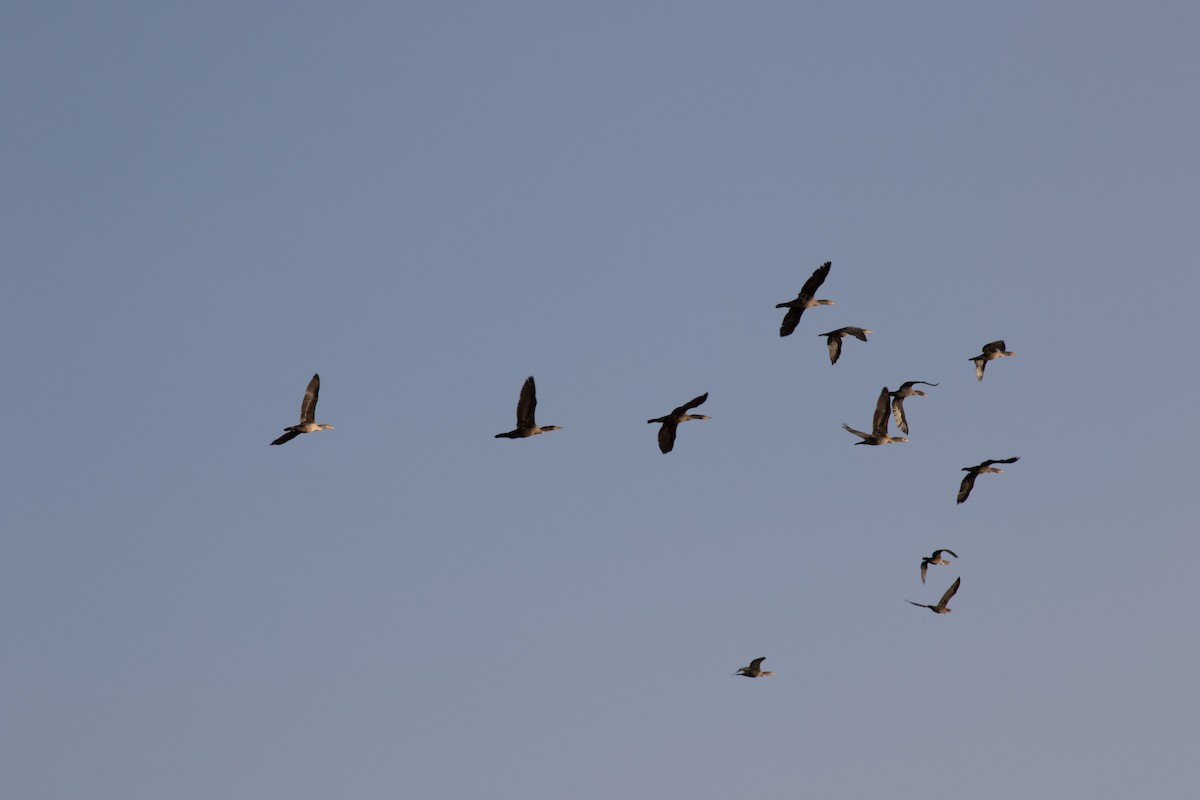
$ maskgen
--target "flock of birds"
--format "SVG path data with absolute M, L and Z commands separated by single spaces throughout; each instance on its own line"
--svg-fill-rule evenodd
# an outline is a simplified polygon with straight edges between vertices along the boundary
M 906 437 L 888 435 L 889 419 L 893 419 L 901 432 L 908 435 L 909 427 L 903 405 L 903 400 L 914 395 L 927 397 L 927 392 L 914 388 L 918 385 L 937 387 L 937 383 L 915 380 L 904 382 L 895 392 L 883 387 L 876 401 L 870 433 L 858 430 L 843 422 L 843 428 L 861 439 L 855 445 L 879 445 L 909 441 Z M 780 337 L 787 337 L 795 331 L 805 311 L 816 306 L 836 304 L 832 300 L 815 298 L 815 294 L 830 273 L 832 262 L 825 262 L 811 274 L 795 299 L 777 304 L 776 308 L 788 308 L 780 327 Z M 493 438 L 521 439 L 561 429 L 558 425 L 537 425 L 535 417 L 537 403 L 535 379 L 530 375 L 522 386 L 516 409 L 516 427 Z M 679 423 L 692 420 L 709 420 L 708 416 L 688 413 L 708 400 L 706 392 L 662 416 L 648 420 L 647 424 L 659 424 L 658 443 L 660 451 L 664 454 L 673 451 Z M 302 400 L 299 424 L 284 428 L 284 433 L 269 444 L 283 445 L 301 434 L 334 429 L 333 425 L 316 423 L 315 416 L 320 387 L 319 374 L 313 374 Z M 992 464 L 1014 464 L 1020 457 L 989 459 L 977 465 L 961 468 L 967 473 L 961 481 L 956 501 L 959 505 L 968 499 L 980 474 L 1004 472 Z M 831 364 L 836 364 L 841 356 L 843 338 L 851 336 L 865 342 L 872 330 L 853 326 L 847 326 L 818 335 L 826 338 Z M 974 363 L 977 380 L 982 381 L 987 363 L 998 358 L 1017 355 L 1007 350 L 1003 339 L 984 344 L 980 354 L 969 359 Z M 935 605 L 906 601 L 915 606 L 926 608 L 937 614 L 951 613 L 948 604 L 962 584 L 960 576 L 954 581 Z M 949 565 L 953 563 L 942 558 L 943 552 L 959 558 L 952 550 L 942 547 L 920 561 L 920 581 L 925 584 L 928 567 L 932 565 Z M 758 657 L 734 675 L 754 678 L 775 675 L 760 668 L 766 657 Z

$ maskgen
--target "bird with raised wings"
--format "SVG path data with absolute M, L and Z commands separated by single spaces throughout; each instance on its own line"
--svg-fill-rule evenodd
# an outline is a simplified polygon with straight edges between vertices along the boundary
M 831 268 L 831 262 L 825 262 L 822 266 L 818 267 L 807 280 L 796 298 L 792 300 L 777 304 L 776 308 L 788 308 L 780 328 L 780 336 L 785 337 L 794 332 L 805 310 L 818 305 L 832 305 L 835 301 L 824 299 L 815 299 L 814 295 L 828 275 Z
M 516 428 L 508 432 L 496 434 L 494 438 L 507 438 L 512 439 L 525 438 L 546 432 L 562 429 L 557 425 L 538 426 L 535 421 L 535 414 L 537 403 L 535 382 L 533 376 L 529 376 L 523 384 L 516 410 Z
M 858 327 L 848 326 L 817 335 L 826 337 L 831 364 L 836 364 L 842 351 L 842 340 L 846 335 L 850 335 L 864 342 L 868 341 L 866 336 L 874 331 Z
M 903 406 L 903 400 L 913 395 L 926 396 L 927 392 L 913 388 L 917 384 L 936 386 L 940 384 L 921 381 L 907 381 L 901 385 L 899 389 L 890 393 L 892 398 L 892 415 L 899 429 L 905 434 L 909 434 L 909 429 Z
M 933 552 L 931 556 L 922 558 L 920 569 L 921 582 L 924 584 L 926 580 L 926 575 L 928 566 L 933 565 L 951 565 L 953 562 L 946 560 L 941 557 L 943 553 L 948 553 L 958 559 L 957 554 L 948 549 L 938 549 Z
M 663 454 L 671 452 L 675 443 L 677 428 L 680 423 L 689 420 L 710 420 L 708 416 L 696 414 L 688 414 L 687 412 L 705 402 L 709 396 L 707 392 L 683 405 L 674 409 L 667 415 L 646 421 L 648 424 L 661 423 L 661 427 L 658 433 L 658 442 L 660 450 Z
M 917 603 L 913 601 L 906 601 L 916 606 L 927 608 L 935 613 L 940 614 L 951 613 L 952 611 L 947 604 L 960 588 L 961 578 L 955 580 L 936 605 L 932 605 Z
M 776 673 L 769 671 L 763 671 L 760 666 L 766 657 L 760 657 L 751 661 L 749 665 L 741 668 L 733 675 L 738 676 L 743 676 L 753 678 L 768 676 L 772 676 Z
M 315 413 L 320 387 L 320 381 L 319 374 L 314 374 L 309 383 L 302 401 L 299 424 L 284 428 L 285 433 L 269 444 L 274 445 L 281 445 L 304 433 L 309 433 L 320 430 L 331 430 L 335 427 L 331 425 L 315 423 Z
M 987 362 L 998 358 L 1018 355 L 1016 353 L 1004 350 L 1006 346 L 1004 340 L 997 340 L 984 345 L 980 355 L 968 359 L 974 362 L 975 366 L 975 372 L 978 382 L 983 380 L 984 372 Z
M 892 437 L 887 434 L 888 421 L 890 414 L 890 393 L 886 386 L 882 390 L 878 398 L 873 419 L 872 431 L 870 434 L 852 428 L 844 422 L 842 428 L 860 437 L 863 441 L 855 442 L 854 445 L 879 445 L 898 442 L 908 442 L 906 437 Z

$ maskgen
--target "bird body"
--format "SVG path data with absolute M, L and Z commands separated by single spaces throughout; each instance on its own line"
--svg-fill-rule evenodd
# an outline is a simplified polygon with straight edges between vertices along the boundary
M 953 612 L 947 605 L 950 600 L 956 593 L 960 587 L 961 577 L 955 580 L 936 605 L 932 605 L 917 603 L 913 601 L 906 601 L 916 606 L 927 608 L 940 615 Z
M 315 423 L 315 411 L 318 399 L 320 384 L 319 374 L 314 374 L 306 390 L 302 403 L 299 424 L 284 428 L 285 433 L 269 444 L 274 445 L 281 445 L 304 433 L 309 433 L 320 430 L 331 430 L 335 427 L 331 425 Z
M 808 279 L 795 299 L 777 304 L 776 308 L 788 308 L 780 328 L 780 336 L 785 337 L 791 334 L 796 328 L 804 311 L 818 305 L 833 305 L 834 301 L 814 298 L 815 293 L 825 280 L 831 268 L 831 262 L 825 262 L 822 266 L 818 267 Z
M 1004 473 L 1003 469 L 991 467 L 991 465 L 997 463 L 1009 464 L 1018 461 L 1020 457 L 1012 457 L 1007 459 L 987 460 L 976 466 L 961 468 L 968 473 L 962 480 L 957 497 L 956 503 L 961 504 L 968 498 L 973 488 L 977 476 L 986 473 Z
M 890 408 L 890 393 L 885 385 L 882 390 L 877 401 L 873 422 L 872 430 L 870 434 L 851 428 L 848 424 L 843 423 L 844 429 L 860 437 L 863 441 L 855 442 L 855 445 L 879 445 L 898 442 L 908 442 L 906 437 L 892 437 L 887 434 L 888 421 Z
M 1016 353 L 1004 350 L 1006 346 L 1004 340 L 998 340 L 984 345 L 981 354 L 970 359 L 969 360 L 974 362 L 976 375 L 978 381 L 982 381 L 987 362 L 997 358 L 1017 355 Z
M 857 327 L 847 326 L 826 333 L 818 334 L 827 338 L 827 342 L 831 364 L 836 364 L 842 351 L 842 340 L 844 336 L 850 335 L 864 342 L 868 341 L 866 336 L 874 331 Z
M 763 671 L 760 666 L 766 657 L 755 658 L 748 666 L 740 668 L 735 675 L 753 678 L 768 676 L 772 676 L 776 673 L 769 671 Z
M 533 376 L 529 376 L 523 385 L 518 402 L 516 414 L 516 428 L 508 432 L 496 434 L 494 438 L 507 438 L 512 439 L 525 438 L 546 432 L 562 429 L 557 425 L 538 426 L 535 421 L 535 414 L 537 402 L 535 382 Z
M 926 396 L 927 392 L 913 388 L 917 384 L 936 386 L 940 384 L 921 381 L 907 381 L 901 385 L 899 389 L 890 393 L 892 400 L 892 414 L 898 428 L 905 434 L 910 433 L 903 407 L 903 400 L 913 395 Z
M 948 549 L 938 549 L 933 552 L 931 556 L 927 557 L 923 557 L 920 567 L 921 582 L 924 584 L 926 579 L 926 574 L 928 566 L 933 565 L 950 565 L 953 563 L 940 557 L 942 553 L 948 553 L 958 559 L 957 554 Z
M 662 423 L 658 435 L 659 450 L 664 454 L 671 452 L 674 445 L 678 425 L 682 422 L 690 420 L 709 420 L 709 416 L 694 414 L 688 414 L 687 412 L 705 402 L 709 396 L 707 392 L 683 405 L 674 409 L 670 414 L 657 418 L 648 420 L 647 424 Z

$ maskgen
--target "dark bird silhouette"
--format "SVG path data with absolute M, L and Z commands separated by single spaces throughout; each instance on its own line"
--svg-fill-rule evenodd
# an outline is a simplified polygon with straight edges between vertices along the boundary
M 926 392 L 912 388 L 917 384 L 936 386 L 940 384 L 921 381 L 909 381 L 902 384 L 898 390 L 890 393 L 892 397 L 892 413 L 898 427 L 904 434 L 909 434 L 909 429 L 903 407 L 903 399 L 913 395 L 926 396 Z
M 1003 469 L 995 468 L 990 465 L 998 463 L 1009 464 L 1017 462 L 1020 457 L 1012 457 L 1007 459 L 987 460 L 976 466 L 961 468 L 968 473 L 961 482 L 957 497 L 957 505 L 965 502 L 971 493 L 977 476 L 984 473 L 1003 473 Z
M 933 552 L 931 556 L 922 558 L 920 569 L 921 580 L 923 584 L 925 583 L 927 569 L 929 565 L 951 565 L 953 562 L 940 558 L 942 553 L 948 553 L 958 559 L 957 554 L 948 549 L 938 549 Z
M 852 428 L 847 424 L 843 422 L 843 428 L 860 437 L 863 441 L 855 442 L 854 445 L 878 445 L 897 442 L 907 442 L 908 438 L 900 437 L 890 437 L 887 432 L 890 404 L 890 393 L 885 385 L 878 398 L 873 419 L 872 432 L 869 434 Z
M 831 268 L 831 262 L 826 262 L 816 269 L 804 284 L 798 296 L 793 300 L 777 304 L 776 308 L 788 308 L 780 328 L 780 337 L 789 336 L 796 328 L 805 310 L 818 305 L 832 305 L 834 301 L 814 298 L 815 293 L 825 280 Z
M 526 380 L 522 388 L 516 410 L 516 428 L 508 432 L 496 434 L 494 438 L 507 438 L 512 439 L 525 438 L 549 431 L 560 430 L 559 426 L 554 425 L 538 426 L 535 421 L 535 414 L 537 403 L 535 382 L 533 376 L 529 376 Z
M 987 362 L 1002 357 L 1018 355 L 1014 352 L 1005 351 L 1006 346 L 1004 340 L 998 340 L 984 345 L 981 354 L 970 359 L 975 365 L 975 371 L 977 380 L 982 381 Z
M 765 657 L 755 658 L 748 666 L 740 668 L 734 675 L 755 678 L 765 676 L 774 676 L 774 672 L 761 670 L 761 665 Z
M 314 422 L 315 410 L 317 405 L 320 386 L 319 374 L 314 374 L 307 388 L 302 402 L 299 425 L 284 427 L 285 433 L 269 444 L 274 445 L 281 445 L 304 433 L 308 433 L 320 430 L 333 430 L 334 426 L 326 424 L 318 424 Z
M 874 331 L 857 327 L 850 326 L 840 328 L 826 333 L 818 334 L 826 337 L 828 346 L 831 364 L 836 364 L 840 356 L 842 349 L 842 340 L 845 335 L 850 335 L 864 342 L 868 341 L 866 336 Z
M 709 420 L 709 416 L 688 414 L 687 412 L 705 402 L 709 396 L 707 392 L 683 405 L 674 409 L 670 414 L 654 419 L 647 420 L 648 424 L 659 423 L 663 424 L 658 433 L 658 441 L 660 450 L 664 454 L 671 452 L 675 442 L 677 427 L 681 422 L 691 420 Z
M 917 603 L 913 601 L 906 601 L 916 606 L 927 608 L 935 613 L 940 614 L 950 613 L 953 611 L 947 605 L 950 600 L 956 593 L 960 586 L 961 578 L 957 578 L 942 597 L 936 606 L 932 605 Z

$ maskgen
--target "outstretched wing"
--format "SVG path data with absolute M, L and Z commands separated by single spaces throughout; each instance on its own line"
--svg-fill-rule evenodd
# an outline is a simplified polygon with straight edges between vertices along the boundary
M 289 430 L 275 440 L 270 443 L 272 445 L 281 445 L 290 441 L 300 435 L 298 431 L 293 430 Z
M 982 381 L 986 366 L 987 360 L 981 357 L 973 358 L 975 365 L 975 373 L 978 381 Z
M 799 322 L 804 310 L 804 306 L 793 306 L 788 308 L 780 327 L 780 336 L 784 337 L 793 333 Z
M 867 336 L 871 331 L 858 327 L 847 327 L 840 329 L 845 333 L 853 336 L 864 342 L 868 341 Z
M 953 551 L 948 549 L 939 549 L 934 551 L 932 555 L 932 559 L 935 560 L 940 559 L 942 553 L 949 553 L 952 557 L 958 558 L 957 554 Z
M 662 422 L 658 435 L 658 440 L 660 451 L 665 454 L 671 452 L 675 441 L 678 423 L 672 420 Z
M 903 395 L 898 391 L 892 402 L 892 414 L 897 426 L 904 434 L 908 434 L 909 430 L 905 415 L 903 408 Z
M 825 262 L 822 266 L 818 267 L 806 281 L 802 288 L 800 293 L 802 297 L 806 296 L 810 298 L 814 297 L 816 292 L 822 284 L 828 275 L 831 268 L 831 262 Z
M 888 420 L 890 408 L 890 393 L 885 385 L 882 390 L 877 401 L 876 407 L 873 419 L 873 433 L 879 435 L 887 435 Z
M 842 337 L 836 332 L 833 334 L 827 334 L 827 340 L 830 360 L 832 364 L 836 364 L 840 356 L 842 348 Z
M 957 504 L 963 503 L 969 496 L 973 488 L 977 476 L 977 472 L 971 471 L 964 477 L 960 485 L 957 497 Z
M 535 414 L 537 402 L 535 382 L 533 376 L 529 376 L 523 385 L 520 395 L 516 413 L 517 423 L 517 429 L 535 427 Z
M 982 353 L 987 354 L 987 353 L 1004 351 L 1006 347 L 1004 340 L 997 340 L 984 345 L 982 349 Z
M 1008 464 L 1015 463 L 1020 457 L 1010 457 L 1012 458 L 993 460 L 986 460 L 979 466 L 984 468 L 989 467 L 994 463 Z
M 320 381 L 319 374 L 314 374 L 306 390 L 302 403 L 300 415 L 300 423 L 310 423 L 315 421 L 315 411 L 318 400 L 320 385 Z
M 920 568 L 921 582 L 924 584 L 926 581 L 926 575 L 929 561 L 923 559 L 921 563 Z
M 948 603 L 958 590 L 961 582 L 961 577 L 956 579 L 954 583 L 949 588 L 942 597 L 938 604 L 938 607 L 945 608 Z
M 909 389 L 913 386 L 918 384 L 938 387 L 941 384 L 922 381 L 908 381 L 903 383 L 898 391 L 902 393 Z
M 765 660 L 765 657 L 761 657 L 754 659 L 750 662 L 749 669 L 752 671 L 760 671 L 762 662 Z
M 846 430 L 864 439 L 868 439 L 870 436 L 870 434 L 851 428 L 847 423 L 843 423 L 842 427 Z
M 680 416 L 685 414 L 690 410 L 704 403 L 708 397 L 708 393 L 707 392 L 702 395 L 692 399 L 688 403 L 676 408 L 672 412 L 672 416 Z

